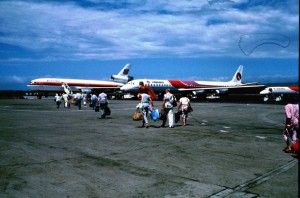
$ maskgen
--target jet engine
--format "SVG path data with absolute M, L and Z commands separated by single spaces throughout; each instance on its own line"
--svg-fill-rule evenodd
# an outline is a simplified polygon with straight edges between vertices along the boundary
M 218 95 L 224 95 L 228 94 L 228 89 L 217 89 L 219 90 L 215 90 L 215 94 Z
M 193 96 L 193 98 L 196 98 L 200 100 L 204 100 L 206 96 L 205 91 L 203 90 L 197 90 L 192 92 Z
M 197 90 L 192 92 L 194 96 L 197 96 L 202 95 L 206 92 L 203 90 Z
M 134 79 L 132 76 L 125 77 L 125 76 L 111 75 L 111 79 L 114 81 L 121 82 L 126 82 L 130 81 Z

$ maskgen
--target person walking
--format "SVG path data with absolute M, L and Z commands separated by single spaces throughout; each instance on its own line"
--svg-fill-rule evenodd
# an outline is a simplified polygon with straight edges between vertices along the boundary
M 175 99 L 174 95 L 171 93 L 169 88 L 168 87 L 165 91 L 164 97 L 162 103 L 162 109 L 165 115 L 164 117 L 163 115 L 163 121 L 160 127 L 165 127 L 166 123 L 167 119 L 168 121 L 169 128 L 174 128 L 174 121 L 173 106 L 173 102 Z
M 186 126 L 187 118 L 189 111 L 189 107 L 191 106 L 190 104 L 190 100 L 187 96 L 186 93 L 183 93 L 181 98 L 179 99 L 178 112 L 180 112 L 181 113 L 182 123 L 183 126 Z
M 64 92 L 62 96 L 62 97 L 64 101 L 64 107 L 67 108 L 65 107 L 70 107 L 69 102 L 69 98 L 68 94 Z
M 77 93 L 76 96 L 76 101 L 78 108 L 78 110 L 81 110 L 81 107 L 82 95 L 81 93 Z
M 297 134 L 299 131 L 299 108 L 298 99 L 294 98 L 296 99 L 288 99 L 288 103 L 285 106 L 285 114 L 286 118 L 285 125 L 285 129 L 283 135 L 283 137 L 285 141 L 287 146 L 284 150 L 284 152 L 291 153 L 289 152 L 293 152 L 292 146 L 293 145 L 291 144 L 297 140 Z
M 84 107 L 86 107 L 88 98 L 87 99 L 87 94 L 84 92 L 82 95 L 83 99 L 83 103 Z
M 140 81 L 139 84 L 139 92 L 142 93 L 148 93 L 146 94 L 150 95 L 152 101 L 155 100 L 159 99 L 158 98 L 154 91 L 153 90 L 150 86 L 145 86 L 143 81 Z
M 100 106 L 100 118 L 103 119 L 105 118 L 106 114 L 105 109 L 107 108 L 108 102 L 108 97 L 106 93 L 104 92 L 103 92 L 99 94 L 98 99 Z
M 147 90 L 143 90 L 139 95 L 140 101 L 141 106 L 143 115 L 142 123 L 142 127 L 148 128 L 149 127 L 148 118 L 147 118 L 149 110 L 150 104 L 153 109 L 153 102 L 150 95 L 147 92 Z
M 92 94 L 91 99 L 92 106 L 93 110 L 95 110 L 97 99 L 97 98 L 96 94 Z
M 61 103 L 61 99 L 62 99 L 61 95 L 57 93 L 55 96 L 55 100 L 57 108 L 59 108 Z

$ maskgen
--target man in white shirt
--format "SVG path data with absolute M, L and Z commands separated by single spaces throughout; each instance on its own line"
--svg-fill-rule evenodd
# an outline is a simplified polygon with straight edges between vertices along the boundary
M 165 115 L 167 115 L 163 117 L 163 122 L 161 126 L 161 127 L 165 127 L 167 119 L 168 119 L 169 128 L 174 128 L 174 121 L 173 106 L 173 102 L 175 99 L 174 95 L 170 93 L 170 89 L 166 89 L 162 103 L 162 109 L 164 112 Z
M 107 108 L 108 102 L 108 97 L 106 93 L 103 92 L 99 94 L 98 99 L 100 106 L 100 118 L 104 119 L 106 115 L 105 109 Z

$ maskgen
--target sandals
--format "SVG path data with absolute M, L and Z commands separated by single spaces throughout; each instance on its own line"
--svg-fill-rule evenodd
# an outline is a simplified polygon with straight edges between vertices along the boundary
M 287 153 L 292 151 L 293 150 L 289 147 L 287 147 L 282 150 Z
M 293 153 L 294 152 L 291 148 L 287 147 L 283 150 L 285 153 Z

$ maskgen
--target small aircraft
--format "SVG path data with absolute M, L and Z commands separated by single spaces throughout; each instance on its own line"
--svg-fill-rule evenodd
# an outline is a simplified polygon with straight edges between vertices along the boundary
M 197 96 L 202 95 L 206 95 L 210 93 L 212 95 L 216 95 L 227 94 L 230 89 L 247 89 L 255 88 L 255 89 L 259 88 L 260 90 L 267 86 L 263 85 L 260 85 L 256 83 L 250 83 L 242 84 L 242 77 L 243 67 L 244 66 L 240 65 L 234 75 L 231 81 L 224 82 L 218 81 L 199 81 L 177 80 L 173 80 L 151 79 L 138 79 L 130 81 L 125 85 L 121 87 L 121 91 L 128 92 L 137 92 L 139 89 L 139 82 L 143 82 L 145 86 L 150 86 L 154 92 L 159 93 L 164 93 L 166 88 L 169 88 L 171 92 L 175 93 L 176 92 L 192 92 L 193 95 Z
M 113 81 L 90 80 L 82 79 L 74 79 L 52 78 L 40 78 L 32 80 L 31 80 L 27 86 L 30 89 L 36 91 L 64 91 L 68 94 L 72 94 L 73 91 L 87 92 L 91 92 L 92 90 L 115 89 L 120 89 L 124 84 L 133 79 L 133 77 L 129 76 L 128 75 L 129 72 L 131 67 L 131 64 L 126 64 L 120 72 L 116 75 L 112 75 L 111 78 Z
M 284 86 L 279 86 L 275 87 L 276 86 L 272 87 L 267 87 L 259 93 L 262 95 L 264 95 L 264 97 L 263 99 L 265 102 L 270 101 L 281 101 L 284 96 L 288 95 L 292 95 L 299 94 L 299 86 L 288 86 L 282 87 Z

